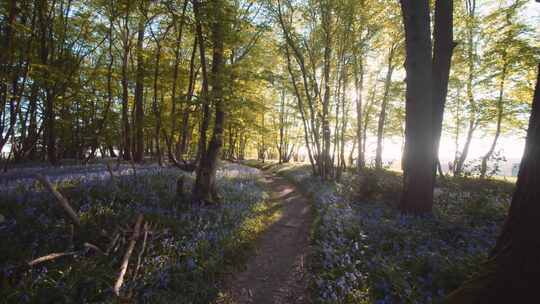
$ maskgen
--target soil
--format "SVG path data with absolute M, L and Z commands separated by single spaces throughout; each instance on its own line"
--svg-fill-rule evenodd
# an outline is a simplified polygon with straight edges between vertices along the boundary
M 270 195 L 272 202 L 282 204 L 282 217 L 271 225 L 257 242 L 256 253 L 248 261 L 246 269 L 242 272 L 233 274 L 226 282 L 227 289 L 219 303 L 254 303 L 261 304 L 270 303 L 274 304 L 281 303 L 310 303 L 308 293 L 308 274 L 307 259 L 309 255 L 309 237 L 311 221 L 311 214 L 309 201 L 300 192 L 295 186 L 283 178 L 268 172 L 264 172 L 264 182 Z

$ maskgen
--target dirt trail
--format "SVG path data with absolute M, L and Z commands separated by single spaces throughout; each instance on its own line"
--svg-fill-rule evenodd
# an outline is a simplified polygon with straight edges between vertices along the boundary
M 272 201 L 283 204 L 282 217 L 268 228 L 258 241 L 255 255 L 248 261 L 246 270 L 240 273 L 234 274 L 227 282 L 228 290 L 222 303 L 254 303 L 259 304 L 274 303 L 309 303 L 307 288 L 307 258 L 309 250 L 309 235 L 311 220 L 311 214 L 308 201 L 294 186 L 283 178 L 266 172 L 264 180 Z

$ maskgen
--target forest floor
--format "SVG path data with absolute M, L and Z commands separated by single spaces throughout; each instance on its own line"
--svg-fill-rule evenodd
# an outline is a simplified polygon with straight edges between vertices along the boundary
M 309 303 L 308 288 L 308 275 L 307 258 L 309 254 L 309 236 L 312 219 L 309 201 L 299 191 L 295 186 L 283 178 L 265 170 L 263 182 L 270 196 L 271 202 L 282 205 L 282 217 L 269 227 L 265 233 L 259 239 L 256 246 L 256 254 L 249 259 L 245 270 L 231 275 L 226 284 L 226 291 L 218 303 Z
M 135 240 L 121 291 L 122 295 L 138 303 L 170 303 L 195 304 L 212 303 L 219 295 L 226 277 L 248 261 L 257 242 L 271 224 L 280 219 L 281 205 L 270 201 L 263 173 L 257 169 L 238 164 L 222 162 L 215 177 L 222 201 L 219 206 L 202 206 L 190 203 L 189 191 L 194 183 L 194 176 L 172 167 L 160 167 L 153 163 L 133 166 L 123 163 L 111 174 L 104 162 L 86 165 L 69 165 L 54 167 L 40 164 L 28 165 L 0 174 L 0 265 L 0 303 L 51 303 L 116 302 L 111 288 L 117 280 L 119 267 L 131 241 Z M 80 229 L 70 229 L 70 221 L 57 206 L 55 196 L 34 179 L 34 173 L 45 174 L 71 206 L 80 222 Z M 140 218 L 145 222 L 142 234 L 136 237 L 131 227 Z M 39 260 L 46 256 L 59 257 L 51 260 Z M 83 246 L 83 241 L 95 247 Z M 39 261 L 31 266 L 29 261 Z

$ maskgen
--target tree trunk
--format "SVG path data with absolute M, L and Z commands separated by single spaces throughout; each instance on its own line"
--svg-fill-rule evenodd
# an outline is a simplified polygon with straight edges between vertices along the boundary
M 501 79 L 499 87 L 499 95 L 497 101 L 497 118 L 495 135 L 489 150 L 482 158 L 481 166 L 480 171 L 480 178 L 485 178 L 487 171 L 487 163 L 495 151 L 496 145 L 500 136 L 501 131 L 501 127 L 503 116 L 503 106 L 504 90 L 507 67 L 506 63 L 504 64 L 501 76 Z
M 188 87 L 186 95 L 186 101 L 183 109 L 181 125 L 181 136 L 179 141 L 177 145 L 177 157 L 183 160 L 183 156 L 186 152 L 187 148 L 188 140 L 190 136 L 190 125 L 189 121 L 191 108 L 191 102 L 193 97 L 195 84 L 197 77 L 197 73 L 195 70 L 195 61 L 196 53 L 198 45 L 197 37 L 195 37 L 192 51 L 190 61 L 190 69 L 189 76 Z
M 333 164 L 330 155 L 331 135 L 329 117 L 330 89 L 330 75 L 332 51 L 332 32 L 331 25 L 332 21 L 330 8 L 328 2 L 326 5 L 322 5 L 321 10 L 323 31 L 325 39 L 324 50 L 323 80 L 324 86 L 324 94 L 322 102 L 322 115 L 323 147 L 322 155 L 318 155 L 322 158 L 322 169 L 321 176 L 323 180 L 329 178 L 333 173 Z
M 340 135 L 340 162 L 338 165 L 338 171 L 336 176 L 339 181 L 341 179 L 342 171 L 346 169 L 345 149 L 346 139 L 346 132 L 348 124 L 349 110 L 349 104 L 347 101 L 347 93 L 348 75 L 348 71 L 347 66 L 344 71 L 343 84 L 342 97 L 341 95 L 342 103 L 342 110 L 343 114 L 342 117 L 342 121 Z
M 433 190 L 434 184 L 433 171 L 434 157 L 433 153 L 432 110 L 432 81 L 431 76 L 432 66 L 429 4 L 429 0 L 401 0 L 406 37 L 406 62 L 405 66 L 407 75 L 405 145 L 405 165 L 402 197 L 400 203 L 400 208 L 403 212 L 418 213 L 430 212 L 433 204 Z
M 178 28 L 176 28 L 177 24 L 176 18 L 176 14 L 173 13 L 173 17 L 175 29 L 177 31 L 177 35 L 175 43 L 175 52 L 174 50 L 175 58 L 174 63 L 172 84 L 171 101 L 171 121 L 170 144 L 172 144 L 174 135 L 176 131 L 177 121 L 177 109 L 176 109 L 178 101 L 177 100 L 177 90 L 179 70 L 180 60 L 181 57 L 180 50 L 183 33 L 183 29 L 188 0 L 184 0 L 184 6 L 183 4 L 182 14 L 180 18 L 180 23 Z M 168 146 L 168 150 L 172 150 L 172 147 Z
M 433 152 L 435 156 L 435 160 L 433 168 L 433 174 L 436 174 L 440 140 L 441 137 L 445 106 L 448 88 L 448 84 L 452 54 L 455 46 L 453 39 L 453 0 L 437 0 L 435 4 L 434 37 L 433 63 L 432 70 L 432 77 L 433 81 L 432 86 L 433 122 L 433 131 L 434 141 Z
M 122 119 L 122 135 L 123 139 L 122 148 L 122 156 L 124 160 L 132 160 L 131 148 L 132 144 L 131 139 L 131 133 L 129 117 L 129 91 L 128 74 L 128 70 L 130 47 L 129 17 L 129 2 L 127 2 L 126 14 L 124 17 L 124 33 L 122 67 Z
M 540 64 L 539 69 L 527 135 L 526 144 L 510 209 L 502 231 L 483 271 L 478 275 L 448 296 L 445 302 L 449 304 L 476 303 L 531 303 L 538 295 L 538 279 L 540 275 L 540 265 L 537 260 L 540 255 L 540 240 L 535 232 L 540 230 L 540 205 L 538 201 L 540 194 L 540 135 Z
M 210 122 L 210 106 L 208 82 L 208 77 L 206 64 L 206 60 L 204 40 L 202 32 L 201 16 L 200 9 L 200 4 L 198 0 L 193 0 L 193 4 L 196 26 L 196 36 L 199 44 L 200 60 L 202 72 L 202 83 L 201 96 L 203 108 L 202 111 L 202 120 L 200 124 L 198 150 L 196 156 L 197 161 L 201 161 L 207 150 L 207 133 Z
M 219 153 L 223 144 L 223 135 L 225 119 L 225 111 L 223 101 L 224 59 L 224 40 L 227 26 L 225 12 L 225 3 L 221 0 L 214 0 L 208 4 L 211 4 L 211 12 L 215 19 L 211 27 L 213 47 L 212 66 L 212 92 L 211 96 L 215 111 L 215 116 L 213 134 L 207 150 L 202 155 L 197 171 L 193 192 L 194 197 L 197 201 L 208 202 L 217 202 L 218 198 L 215 186 L 215 177 L 217 166 Z
M 113 36 L 114 22 L 113 24 L 114 19 L 113 15 L 115 14 L 114 5 L 112 8 L 111 15 L 109 18 L 109 30 L 107 35 L 109 43 L 108 48 L 109 61 L 107 65 L 107 78 L 106 82 L 107 92 L 107 100 L 103 114 L 102 119 L 98 123 L 97 130 L 96 130 L 92 139 L 91 150 L 85 162 L 87 162 L 94 157 L 96 150 L 100 144 L 99 141 L 102 134 L 106 127 L 108 117 L 113 101 L 112 81 L 113 75 L 114 58 L 113 51 L 113 45 L 114 41 Z
M 282 163 L 284 159 L 284 153 L 287 153 L 286 148 L 285 146 L 284 148 L 285 136 L 285 98 L 286 98 L 285 94 L 285 90 L 283 87 L 282 89 L 280 101 L 279 123 L 279 139 L 278 154 L 279 152 L 278 159 L 278 163 Z
M 356 104 L 357 124 L 356 133 L 358 149 L 357 162 L 357 169 L 359 173 L 364 169 L 365 165 L 365 161 L 364 154 L 362 150 L 363 145 L 362 126 L 363 121 L 362 108 L 362 93 L 363 89 L 364 75 L 363 58 L 356 56 L 354 58 L 355 91 L 356 93 Z
M 159 42 L 157 42 L 156 59 L 154 73 L 154 82 L 153 87 L 154 87 L 152 108 L 153 108 L 154 115 L 156 120 L 156 123 L 154 135 L 156 143 L 156 150 L 158 161 L 159 166 L 162 166 L 162 158 L 160 144 L 161 117 L 161 108 L 158 102 L 158 83 L 160 62 L 161 52 L 161 46 Z
M 317 164 L 318 161 L 314 158 L 312 150 L 312 142 L 310 139 L 310 135 L 315 137 L 316 139 L 317 134 L 313 134 L 314 132 L 310 134 L 310 130 L 307 115 L 304 106 L 303 97 L 297 84 L 296 77 L 293 71 L 292 66 L 290 53 L 288 47 L 285 47 L 285 51 L 287 62 L 287 69 L 289 73 L 296 97 L 298 109 L 302 120 L 304 133 L 304 138 L 307 149 L 311 167 L 313 175 L 319 175 L 319 170 Z M 317 144 L 315 142 L 315 148 L 317 148 Z M 310 96 L 307 93 L 306 96 Z
M 386 115 L 386 110 L 389 97 L 389 93 L 391 84 L 391 80 L 394 68 L 393 62 L 393 58 L 398 44 L 394 44 L 391 48 L 389 53 L 388 60 L 388 65 L 387 74 L 385 80 L 385 84 L 383 97 L 381 106 L 381 110 L 379 116 L 377 132 L 377 142 L 375 162 L 375 166 L 377 170 L 382 170 L 382 145 L 384 133 L 384 127 Z
M 457 176 L 461 175 L 469 150 L 473 135 L 478 125 L 478 122 L 476 116 L 477 108 L 473 90 L 473 86 L 475 75 L 475 70 L 474 57 L 476 56 L 475 51 L 474 34 L 476 13 L 476 0 L 466 0 L 465 2 L 467 14 L 467 29 L 466 33 L 467 37 L 467 57 L 468 75 L 466 89 L 469 106 L 468 110 L 470 114 L 467 136 L 465 144 L 455 168 L 455 175 Z
M 56 145 L 54 101 L 54 93 L 49 84 L 44 84 L 45 95 L 44 108 L 44 126 L 45 124 L 44 133 L 44 141 L 46 148 L 48 161 L 52 164 L 57 164 Z M 52 42 L 51 25 L 53 20 L 51 20 L 46 16 L 49 10 L 47 1 L 41 0 L 39 4 L 40 43 L 40 63 L 47 67 L 49 63 L 50 51 L 53 47 Z M 44 79 L 48 79 L 49 77 L 47 68 L 43 76 Z
M 359 152 L 363 160 L 364 159 L 365 160 L 366 147 L 367 141 L 367 134 L 368 126 L 371 120 L 370 115 L 372 111 L 375 98 L 377 89 L 377 82 L 375 81 L 372 88 L 371 89 L 370 95 L 368 99 L 368 102 L 363 113 L 363 117 L 362 140 L 362 146 L 359 147 Z
M 134 137 L 135 144 L 134 161 L 139 163 L 143 161 L 144 153 L 144 80 L 144 69 L 143 46 L 145 27 L 146 20 L 145 20 L 144 16 L 139 16 L 138 27 L 138 33 L 136 49 L 136 56 L 137 64 L 136 73 L 135 98 L 135 139 Z M 141 15 L 143 10 L 141 9 Z

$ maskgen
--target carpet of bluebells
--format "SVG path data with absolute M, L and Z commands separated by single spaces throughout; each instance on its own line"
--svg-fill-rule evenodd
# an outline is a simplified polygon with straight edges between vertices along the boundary
M 192 186 L 193 176 L 172 168 L 161 168 L 153 165 L 131 169 L 127 165 L 120 168 L 119 175 L 112 182 L 104 164 L 73 170 L 59 169 L 51 174 L 51 180 L 55 182 L 80 216 L 83 230 L 89 234 L 103 228 L 110 233 L 120 222 L 131 228 L 138 213 L 153 224 L 155 233 L 150 234 L 141 264 L 143 271 L 134 279 L 128 274 L 122 293 L 130 293 L 137 303 L 208 303 L 218 296 L 220 284 L 223 275 L 244 261 L 257 235 L 263 231 L 277 211 L 266 202 L 267 196 L 258 180 L 260 172 L 256 169 L 229 163 L 220 166 L 217 181 L 222 201 L 220 205 L 204 206 L 190 204 L 177 196 L 177 179 L 184 174 L 186 194 Z M 41 264 L 21 273 L 18 266 L 38 257 L 54 252 L 64 252 L 71 243 L 62 212 L 54 203 L 54 197 L 24 173 L 5 179 L 0 189 L 0 280 L 0 298 L 3 302 L 18 303 L 62 303 L 113 302 L 112 287 L 116 278 L 123 252 L 110 256 L 102 257 L 91 251 Z
M 315 225 L 312 237 L 314 250 L 312 261 L 312 292 L 315 303 L 439 303 L 446 294 L 457 287 L 478 270 L 494 244 L 508 208 L 513 185 L 502 182 L 464 180 L 444 181 L 436 191 L 436 200 L 433 214 L 424 216 L 403 215 L 396 208 L 395 199 L 400 190 L 400 176 L 387 172 L 377 183 L 362 181 L 372 186 L 369 197 L 358 197 L 358 179 L 346 174 L 340 183 L 324 183 L 312 176 L 308 166 L 289 166 L 276 167 L 278 172 L 301 186 L 312 198 L 316 215 Z

